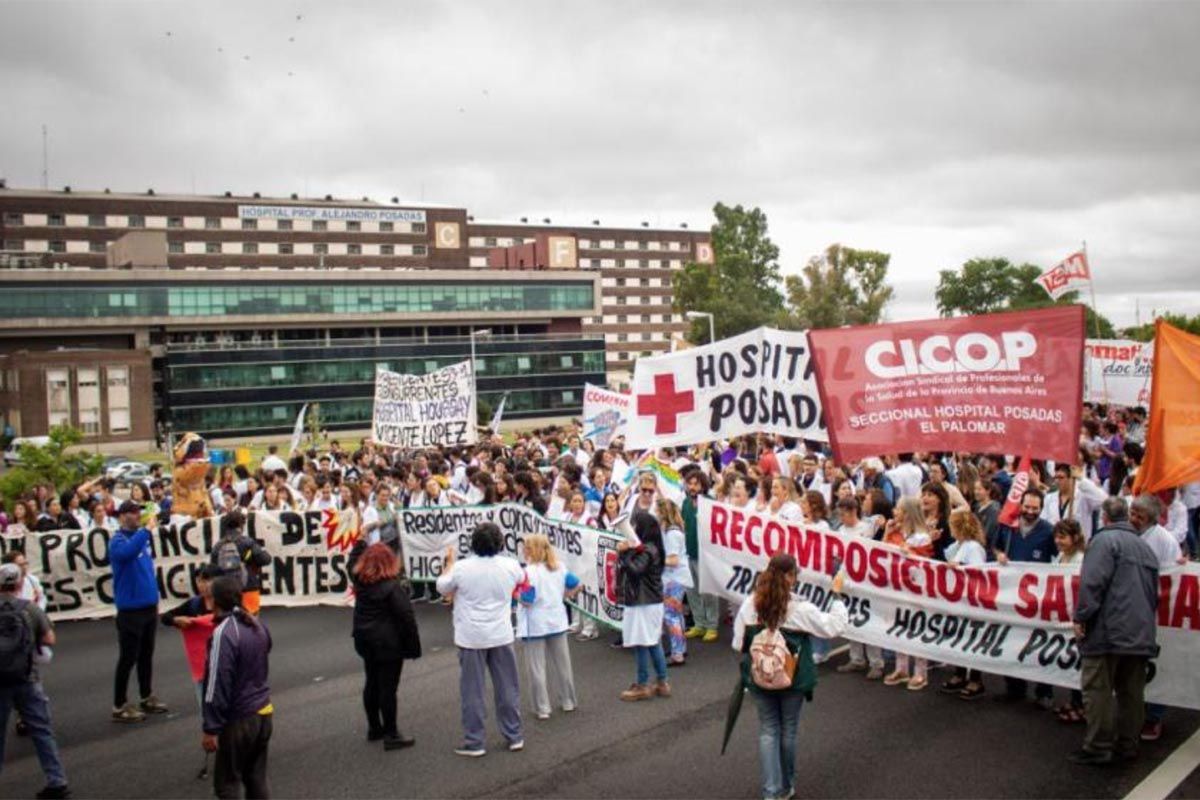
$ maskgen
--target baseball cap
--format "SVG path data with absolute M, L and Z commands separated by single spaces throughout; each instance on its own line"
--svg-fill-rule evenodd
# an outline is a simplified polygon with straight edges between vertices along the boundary
M 21 568 L 15 564 L 9 563 L 0 566 L 0 590 L 12 590 L 18 588 L 21 583 Z
M 139 513 L 143 510 L 141 505 L 131 500 L 126 500 L 118 507 L 117 512 L 118 515 L 122 515 L 128 513 Z

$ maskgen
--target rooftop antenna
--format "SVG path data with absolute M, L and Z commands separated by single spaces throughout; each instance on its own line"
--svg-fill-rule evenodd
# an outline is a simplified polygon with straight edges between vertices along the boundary
M 48 127 L 44 122 L 42 125 L 42 171 L 41 182 L 43 191 L 48 189 Z

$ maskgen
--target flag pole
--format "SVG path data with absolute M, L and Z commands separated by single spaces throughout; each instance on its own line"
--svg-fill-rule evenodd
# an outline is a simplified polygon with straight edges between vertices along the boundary
M 1094 285 L 1094 278 L 1091 273 L 1090 264 L 1087 254 L 1087 248 L 1086 239 L 1082 243 L 1082 251 L 1084 256 L 1085 262 L 1088 266 L 1089 282 L 1089 287 L 1095 334 L 1098 340 L 1102 339 L 1097 306 Z M 1102 371 L 1101 376 L 1105 401 L 1105 405 L 1108 405 L 1110 398 L 1108 389 L 1106 376 Z

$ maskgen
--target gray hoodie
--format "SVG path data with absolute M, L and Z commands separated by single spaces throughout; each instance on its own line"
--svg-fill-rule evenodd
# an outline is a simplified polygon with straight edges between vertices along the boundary
M 1080 646 L 1081 655 L 1090 657 L 1110 655 L 1156 656 L 1158 651 L 1156 643 L 1156 616 L 1158 580 L 1158 559 L 1132 526 L 1123 521 L 1105 526 L 1093 536 L 1085 553 L 1074 620 L 1085 625 L 1086 632 Z

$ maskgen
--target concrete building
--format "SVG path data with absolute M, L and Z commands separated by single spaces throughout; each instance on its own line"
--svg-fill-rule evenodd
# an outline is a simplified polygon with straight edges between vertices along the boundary
M 575 227 L 541 223 L 478 223 L 462 208 L 324 199 L 201 196 L 0 189 L 0 411 L 21 435 L 38 435 L 56 421 L 69 421 L 99 441 L 146 441 L 170 428 L 237 437 L 288 429 L 303 402 L 323 402 L 322 419 L 334 428 L 365 428 L 375 365 L 418 373 L 468 357 L 472 331 L 490 330 L 490 337 L 476 336 L 481 400 L 493 403 L 510 391 L 505 417 L 531 419 L 579 414 L 583 382 L 623 384 L 636 357 L 669 349 L 670 335 L 687 327 L 671 308 L 671 275 L 689 260 L 712 262 L 709 234 L 679 229 Z M 528 246 L 528 264 L 502 264 L 496 250 Z M 130 407 L 125 415 L 122 375 Z

